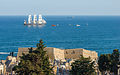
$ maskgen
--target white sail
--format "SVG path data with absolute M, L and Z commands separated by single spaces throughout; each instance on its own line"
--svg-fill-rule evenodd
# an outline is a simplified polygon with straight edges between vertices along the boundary
M 24 25 L 33 25 L 31 24 L 35 25 L 39 24 L 38 25 L 46 24 L 46 22 L 43 18 L 42 20 L 42 16 L 43 15 L 39 14 L 39 17 L 37 21 L 37 15 L 34 15 L 33 18 L 33 22 L 32 19 L 32 15 L 29 15 L 28 18 L 28 24 L 26 20 L 24 21 Z
M 30 14 L 28 17 L 28 24 L 31 24 L 32 18 Z
M 42 15 L 39 15 L 38 24 L 42 24 Z
M 43 19 L 42 18 L 42 23 L 45 24 L 46 24 L 46 21 Z
M 37 15 L 34 15 L 33 24 L 36 24 L 37 22 Z

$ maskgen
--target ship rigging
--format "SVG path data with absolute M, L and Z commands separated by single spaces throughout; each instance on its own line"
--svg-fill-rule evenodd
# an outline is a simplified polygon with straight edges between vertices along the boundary
M 37 15 L 34 15 L 33 18 L 33 22 L 32 19 L 32 15 L 28 15 L 28 21 L 24 20 L 24 25 L 42 25 L 46 24 L 46 21 L 43 19 L 41 14 L 40 13 L 37 21 Z

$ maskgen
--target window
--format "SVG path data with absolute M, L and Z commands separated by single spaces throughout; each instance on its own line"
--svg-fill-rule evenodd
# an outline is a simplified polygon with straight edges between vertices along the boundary
M 72 54 L 75 54 L 75 51 L 73 51 Z
M 68 54 L 67 50 L 66 53 L 67 54 Z

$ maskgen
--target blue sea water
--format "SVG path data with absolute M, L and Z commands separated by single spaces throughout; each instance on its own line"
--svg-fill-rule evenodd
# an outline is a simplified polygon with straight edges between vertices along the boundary
M 46 16 L 42 17 L 47 21 L 47 24 L 43 26 L 25 26 L 23 25 L 24 19 L 27 19 L 27 16 L 0 16 L 0 59 L 6 59 L 6 58 L 10 51 L 11 52 L 15 52 L 15 55 L 17 55 L 17 52 L 19 47 L 36 47 L 36 45 L 39 41 L 41 38 L 44 41 L 47 47 L 53 47 L 65 49 L 70 48 L 82 48 L 98 52 L 100 54 L 98 55 L 105 53 L 112 53 L 113 49 L 120 49 L 120 16 Z M 50 25 L 54 25 L 52 24 L 57 25 L 54 27 Z M 78 24 L 81 26 L 76 26 Z

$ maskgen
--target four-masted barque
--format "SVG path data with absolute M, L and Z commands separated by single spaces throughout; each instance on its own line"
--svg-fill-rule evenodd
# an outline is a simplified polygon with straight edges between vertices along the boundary
M 46 24 L 46 21 L 43 19 L 41 14 L 40 13 L 37 21 L 37 15 L 34 15 L 33 17 L 33 21 L 32 19 L 32 15 L 29 15 L 28 17 L 28 21 L 24 20 L 24 25 L 42 25 Z

